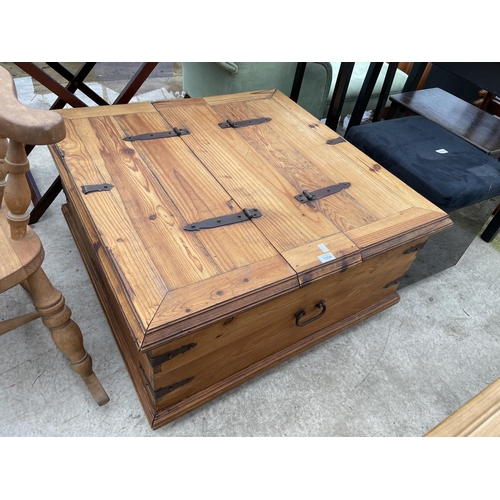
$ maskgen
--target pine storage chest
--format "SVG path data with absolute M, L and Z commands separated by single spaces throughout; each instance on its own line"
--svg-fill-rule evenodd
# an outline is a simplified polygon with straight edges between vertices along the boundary
M 67 138 L 51 148 L 68 202 L 62 208 L 105 312 L 151 427 L 157 428 L 260 373 L 398 301 L 396 286 L 429 236 L 451 225 L 447 215 L 378 165 L 277 90 L 270 90 L 224 96 L 66 110 L 59 112 L 66 118 Z

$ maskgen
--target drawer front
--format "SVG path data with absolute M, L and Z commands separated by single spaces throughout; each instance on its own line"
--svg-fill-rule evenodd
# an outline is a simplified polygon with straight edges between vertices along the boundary
M 360 312 L 394 293 L 397 287 L 397 279 L 404 275 L 416 255 L 416 251 L 405 252 L 410 248 L 424 242 L 426 238 L 404 245 L 335 274 L 311 283 L 293 292 L 233 316 L 165 345 L 146 354 L 139 354 L 141 369 L 153 403 L 158 410 L 168 407 L 208 387 L 313 334 Z

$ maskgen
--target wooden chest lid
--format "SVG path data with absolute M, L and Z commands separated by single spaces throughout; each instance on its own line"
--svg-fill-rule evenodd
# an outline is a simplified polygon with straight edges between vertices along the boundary
M 436 231 L 449 224 L 446 214 L 424 199 L 278 91 L 272 90 L 225 96 L 62 111 L 66 119 L 67 138 L 59 144 L 61 162 L 73 184 L 72 195 L 77 197 L 105 252 L 110 272 L 109 281 L 119 283 L 116 293 L 130 320 L 139 347 L 145 349 L 193 328 L 284 293 L 408 241 Z M 200 221 L 239 213 L 246 209 L 257 209 L 263 215 L 238 223 L 190 232 L 184 228 Z M 345 187 L 334 194 L 302 203 L 295 196 L 343 183 Z M 161 139 L 124 140 L 128 137 L 174 130 L 190 132 Z M 106 183 L 115 186 L 109 191 L 83 194 L 81 186 Z M 245 121 L 259 118 L 269 119 L 255 125 L 230 127 L 219 124 Z

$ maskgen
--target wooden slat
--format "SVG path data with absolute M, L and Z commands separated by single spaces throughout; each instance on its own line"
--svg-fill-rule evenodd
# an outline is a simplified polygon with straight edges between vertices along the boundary
M 146 328 L 168 290 L 162 278 L 156 269 L 146 246 L 139 238 L 128 211 L 124 206 L 120 192 L 116 189 L 111 191 L 88 194 L 77 193 L 95 227 L 119 277 L 128 293 L 128 297 L 142 326 Z M 77 189 L 82 185 L 108 183 L 113 182 L 101 156 L 101 151 L 116 151 L 108 137 L 102 137 L 104 144 L 96 129 L 88 120 L 79 120 L 77 129 L 72 121 L 67 121 L 66 125 L 68 132 L 67 138 L 58 145 L 65 155 L 65 162 Z M 112 161 L 119 161 L 120 154 Z
M 346 268 L 361 262 L 361 257 L 359 249 L 350 239 L 343 234 L 339 233 L 330 237 L 319 240 L 288 251 L 282 254 L 285 259 L 299 276 L 299 283 L 304 284 L 318 278 Z M 323 261 L 319 258 L 331 253 L 335 260 L 327 260 Z
M 169 139 L 138 141 L 126 143 L 139 154 L 162 185 L 171 200 L 188 223 L 238 212 L 242 210 L 234 201 L 183 142 L 182 138 L 175 137 Z M 195 238 L 206 250 L 222 273 L 278 254 L 252 223 L 247 222 L 218 228 L 212 231 L 184 232 L 187 240 Z M 127 135 L 137 135 L 143 133 L 164 131 L 173 128 L 156 113 L 118 117 L 118 122 Z
M 152 103 L 147 102 L 107 106 L 96 106 L 81 108 L 72 108 L 70 109 L 54 110 L 59 114 L 65 118 L 73 120 L 84 118 L 103 116 L 112 116 L 145 112 L 151 112 L 154 108 Z
M 346 235 L 360 248 L 362 257 L 365 258 L 386 250 L 391 247 L 417 238 L 424 235 L 428 236 L 438 231 L 444 230 L 453 224 L 445 212 L 431 211 L 419 208 L 412 208 L 398 213 L 379 221 L 347 232 Z
M 252 101 L 266 99 L 273 97 L 276 91 L 275 89 L 265 89 L 256 91 L 244 92 L 236 94 L 231 94 L 215 96 L 209 96 L 204 98 L 204 100 L 209 106 L 213 106 L 230 102 L 239 102 Z

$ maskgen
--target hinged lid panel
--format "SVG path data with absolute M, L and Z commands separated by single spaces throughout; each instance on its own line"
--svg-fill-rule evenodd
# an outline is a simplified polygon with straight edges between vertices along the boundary
M 265 216 L 252 221 L 296 271 L 301 283 L 323 276 L 337 269 L 341 261 L 344 266 L 360 260 L 359 249 L 368 257 L 447 224 L 447 215 L 415 192 L 278 91 L 265 91 L 231 96 L 218 96 L 184 102 L 180 107 L 167 102 L 154 104 L 172 127 L 188 127 L 193 132 L 183 139 L 239 205 L 256 204 Z M 220 128 L 220 123 L 243 123 L 263 117 L 268 119 L 252 126 Z M 320 196 L 305 203 L 296 195 L 318 192 Z M 333 194 L 327 196 L 324 189 L 341 185 L 342 189 L 332 189 Z
M 151 106 L 147 113 L 142 106 L 140 113 L 103 116 L 86 116 L 73 120 L 66 120 L 68 135 L 59 146 L 80 198 L 123 285 L 124 292 L 142 328 L 142 335 L 137 335 L 137 342 L 143 347 L 153 340 L 147 336 L 155 328 L 179 322 L 190 316 L 206 315 L 195 321 L 209 321 L 218 314 L 212 310 L 225 304 L 229 310 L 247 305 L 249 301 L 263 300 L 297 287 L 298 281 L 294 272 L 251 221 L 216 228 L 210 231 L 188 232 L 182 228 L 193 221 L 242 211 L 246 207 L 239 206 L 204 167 L 180 137 L 128 142 L 122 140 L 126 136 L 164 130 L 168 125 Z M 111 183 L 114 189 L 83 194 L 79 185 Z

